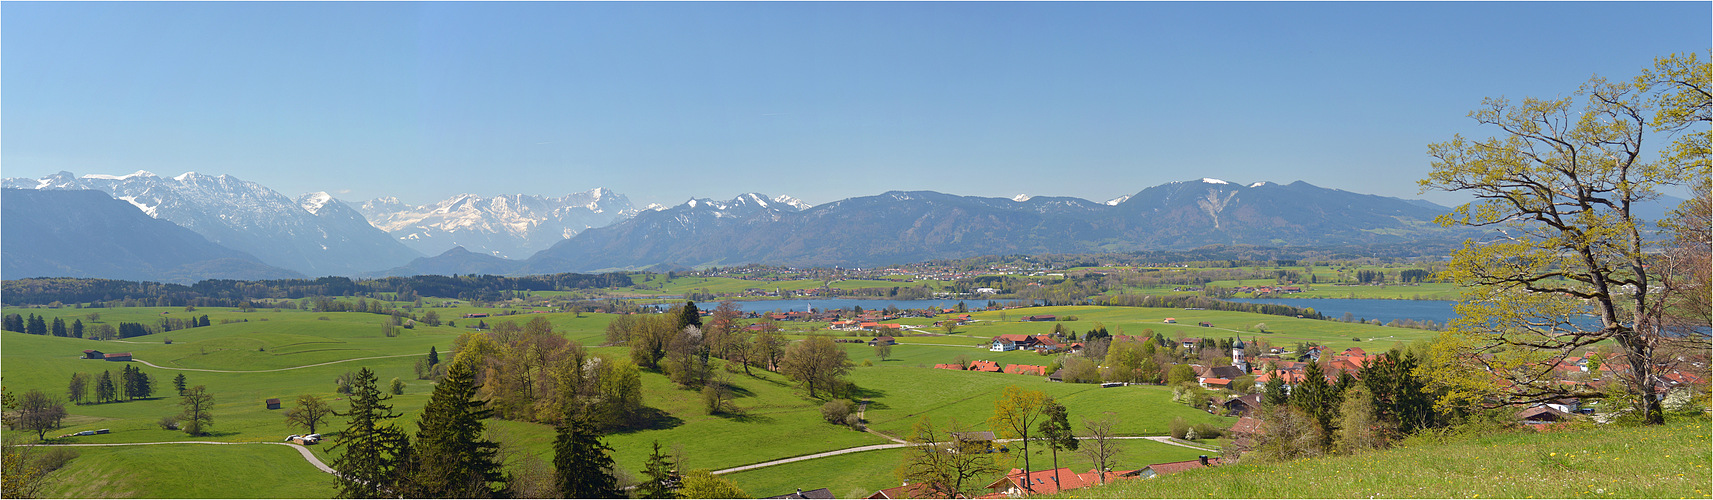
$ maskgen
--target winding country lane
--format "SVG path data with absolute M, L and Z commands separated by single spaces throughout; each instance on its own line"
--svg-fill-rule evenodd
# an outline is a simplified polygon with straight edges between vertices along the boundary
M 417 356 L 422 356 L 418 354 L 379 356 L 341 360 L 293 367 L 261 370 L 223 370 L 209 369 L 181 368 L 160 366 L 138 358 L 133 358 L 132 360 L 154 368 L 167 370 L 190 371 L 222 373 L 252 373 L 275 372 L 294 370 L 335 364 L 356 361 Z
M 895 443 L 891 444 L 869 445 L 781 459 L 713 471 L 711 474 L 717 475 L 757 469 L 766 467 L 851 453 L 910 447 L 915 445 L 907 443 Z M 1109 439 L 1130 440 L 1148 440 L 1170 445 L 1188 448 L 1206 452 L 1218 452 L 1218 450 L 1193 446 L 1172 440 L 1169 436 L 1115 436 Z M 1018 441 L 1018 439 L 1001 439 L 994 442 L 1006 443 Z M 1078 437 L 1077 439 L 1093 439 L 1088 437 Z M 881 435 L 890 439 L 896 439 L 889 436 Z

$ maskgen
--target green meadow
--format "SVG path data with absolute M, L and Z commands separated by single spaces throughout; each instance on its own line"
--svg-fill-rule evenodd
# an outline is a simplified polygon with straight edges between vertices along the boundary
M 459 301 L 456 306 L 430 309 L 459 326 L 399 328 L 397 337 L 383 336 L 383 315 L 261 309 L 251 312 L 220 308 L 5 309 L 6 313 L 35 314 L 92 324 L 155 323 L 160 317 L 209 316 L 212 325 L 109 342 L 0 332 L 0 372 L 9 393 L 38 389 L 63 397 L 71 374 L 119 370 L 121 363 L 80 359 L 83 349 L 133 353 L 136 365 L 155 379 L 156 397 L 128 402 L 68 405 L 67 425 L 51 435 L 106 428 L 113 433 L 60 439 L 64 443 L 140 443 L 192 440 L 250 443 L 277 442 L 299 430 L 286 426 L 282 410 L 267 410 L 264 400 L 279 397 L 289 409 L 298 395 L 317 394 L 342 411 L 344 404 L 333 383 L 339 375 L 365 366 L 375 370 L 383 386 L 395 377 L 405 382 L 405 393 L 392 399 L 408 431 L 434 386 L 416 379 L 412 366 L 432 347 L 449 357 L 454 339 L 474 323 L 463 314 L 519 311 L 517 315 L 482 318 L 488 323 L 546 318 L 559 333 L 603 355 L 626 356 L 625 347 L 600 347 L 610 315 L 566 313 L 532 314 L 530 309 L 503 304 L 481 309 Z M 1366 348 L 1428 336 L 1431 332 L 1230 312 L 1081 306 L 973 313 L 978 322 L 944 333 L 904 337 L 885 360 L 864 344 L 843 344 L 856 367 L 848 377 L 870 404 L 865 417 L 876 432 L 905 437 L 921 417 L 985 429 L 995 401 L 1008 385 L 1044 391 L 1066 404 L 1075 420 L 1112 415 L 1126 435 L 1161 435 L 1173 417 L 1224 426 L 1232 421 L 1170 402 L 1170 389 L 1154 386 L 1107 387 L 1047 382 L 1045 377 L 933 369 L 932 365 L 966 359 L 1038 365 L 1050 365 L 1055 358 L 1024 351 L 988 352 L 987 339 L 1005 333 L 1044 334 L 1053 324 L 1017 321 L 1028 314 L 1075 315 L 1064 326 L 1082 332 L 1102 323 L 1113 333 L 1141 334 L 1148 327 L 1168 335 L 1226 336 L 1265 321 L 1269 333 L 1259 335 L 1279 345 L 1301 339 L 1341 345 L 1358 335 Z M 860 446 L 889 443 L 883 436 L 824 423 L 818 408 L 824 403 L 781 375 L 753 369 L 754 376 L 719 370 L 737 389 L 736 414 L 707 415 L 698 392 L 678 389 L 661 373 L 643 372 L 644 404 L 658 416 L 650 428 L 607 435 L 619 468 L 636 475 L 654 442 L 683 454 L 688 468 L 719 469 Z M 50 495 L 62 497 L 100 496 L 94 484 L 117 496 L 170 497 L 327 497 L 331 482 L 288 447 L 257 444 L 240 446 L 166 445 L 85 448 L 54 477 L 95 479 L 57 482 Z M 899 450 L 843 455 L 735 473 L 732 480 L 758 496 L 829 486 L 839 495 L 894 486 Z M 181 373 L 190 385 L 205 385 L 215 397 L 213 434 L 197 438 L 159 428 L 157 420 L 179 412 L 171 383 Z M 551 459 L 552 428 L 539 424 L 489 420 L 490 434 L 516 452 Z M 1137 441 L 1126 468 L 1195 457 L 1197 450 Z M 787 337 L 850 334 L 825 330 L 825 324 L 786 322 Z M 345 424 L 337 416 L 321 432 L 334 436 Z M 335 454 L 323 445 L 310 448 L 325 461 Z M 900 323 L 925 327 L 932 319 L 902 319 Z M 1193 327 L 1195 321 L 1213 321 L 1215 328 Z M 428 305 L 455 301 L 424 299 Z M 1175 316 L 1176 326 L 1161 322 Z
M 1064 498 L 1637 498 L 1707 498 L 1713 494 L 1713 457 L 1709 451 L 1709 420 L 1697 415 L 1656 427 L 1610 427 L 1543 433 L 1526 430 L 1483 435 L 1442 443 L 1407 443 L 1399 448 L 1351 456 L 1303 459 L 1284 463 L 1248 463 L 1182 472 L 1154 479 L 1122 482 L 1102 487 L 1066 492 Z

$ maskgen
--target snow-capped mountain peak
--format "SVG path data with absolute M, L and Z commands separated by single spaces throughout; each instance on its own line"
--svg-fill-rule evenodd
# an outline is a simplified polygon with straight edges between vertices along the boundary
M 299 199 L 299 203 L 304 209 L 313 214 L 319 214 L 323 207 L 329 202 L 333 200 L 332 196 L 324 191 L 306 194 Z
M 1231 184 L 1228 182 L 1223 180 L 1212 178 L 1202 178 L 1200 182 L 1211 184 Z
M 1267 181 L 1261 181 L 1249 185 L 1246 187 L 1254 188 L 1264 186 L 1271 183 Z
M 787 195 L 781 195 L 772 199 L 776 203 L 782 204 L 794 207 L 800 210 L 802 210 L 810 208 L 814 206 L 794 197 Z
M 1032 196 L 1025 194 L 1019 194 L 1011 198 L 1014 202 L 1025 202 L 1032 198 Z
M 1126 195 L 1103 202 L 1106 205 L 1115 206 L 1124 202 L 1130 199 L 1132 195 Z
M 378 198 L 362 204 L 360 210 L 374 226 L 389 233 L 406 245 L 428 255 L 437 255 L 452 247 L 462 246 L 475 253 L 494 255 L 505 258 L 522 258 L 591 227 L 600 227 L 633 215 L 636 211 L 627 198 L 606 188 L 595 188 L 558 197 L 517 194 L 486 196 L 470 193 L 459 194 L 428 205 L 412 206 L 401 203 L 395 198 Z
M 265 186 L 226 175 L 213 176 L 189 172 L 165 179 L 145 170 L 126 175 L 88 174 L 80 177 L 65 171 L 33 182 L 26 179 L 8 179 L 5 186 L 55 190 L 97 190 L 127 202 L 149 216 L 171 222 L 203 236 L 212 243 L 251 254 L 265 263 L 312 275 L 344 274 L 394 266 L 416 256 L 411 250 L 395 242 L 324 193 L 317 193 L 295 200 Z
M 158 177 L 154 173 L 143 170 L 139 170 L 131 174 L 120 176 L 101 174 L 86 174 L 80 178 L 87 179 L 110 180 L 125 180 L 138 177 Z

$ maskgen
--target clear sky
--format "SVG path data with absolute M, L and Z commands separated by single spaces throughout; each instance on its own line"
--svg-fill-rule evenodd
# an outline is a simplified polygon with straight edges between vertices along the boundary
M 38 177 L 65 169 L 77 173 L 231 174 L 293 195 L 324 189 L 350 202 L 388 195 L 423 204 L 458 193 L 560 195 L 604 185 L 643 203 L 675 204 L 691 197 L 730 198 L 740 193 L 790 194 L 815 204 L 902 188 L 984 196 L 1057 195 L 1104 201 L 1164 182 L 1214 177 L 1242 183 L 1297 180 L 1358 192 L 1456 202 L 1446 194 L 1418 195 L 1415 181 L 1429 171 L 1425 145 L 1460 133 L 1488 137 L 1465 116 L 1485 96 L 1563 96 L 1595 74 L 1627 79 L 1668 53 L 1708 50 L 1713 41 L 1713 2 L 1186 3 L 678 3 L 255 3 L 0 3 L 0 176 Z

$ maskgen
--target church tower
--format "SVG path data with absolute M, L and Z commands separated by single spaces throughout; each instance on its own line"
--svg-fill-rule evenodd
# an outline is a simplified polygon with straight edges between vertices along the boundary
M 1246 374 L 1250 373 L 1250 369 L 1245 358 L 1245 351 L 1246 347 L 1239 334 L 1236 340 L 1232 345 L 1232 366 L 1241 370 Z

